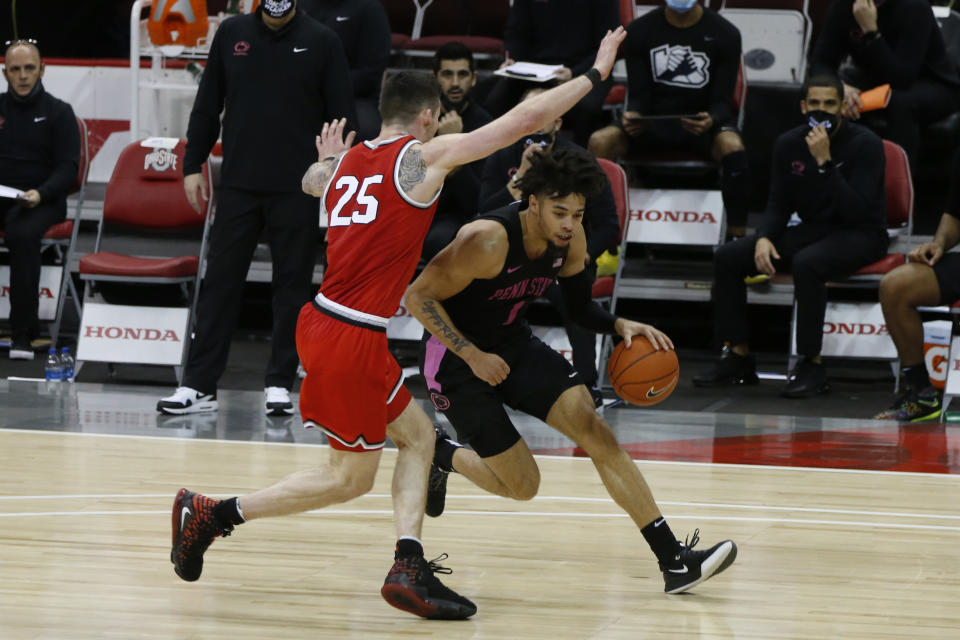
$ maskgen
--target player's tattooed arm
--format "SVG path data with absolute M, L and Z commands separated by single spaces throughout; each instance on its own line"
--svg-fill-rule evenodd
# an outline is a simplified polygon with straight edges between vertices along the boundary
M 302 178 L 302 190 L 308 194 L 317 197 L 322 197 L 327 184 L 333 175 L 339 156 L 329 156 L 312 164 Z
M 444 319 L 439 310 L 435 301 L 431 300 L 427 300 L 422 303 L 421 310 L 428 320 L 434 333 L 438 333 L 449 342 L 453 351 L 459 354 L 466 347 L 472 346 L 471 342 L 461 335 Z
M 402 189 L 408 193 L 426 179 L 427 168 L 421 152 L 419 148 L 410 148 L 404 154 L 400 162 L 399 173 L 399 182 Z

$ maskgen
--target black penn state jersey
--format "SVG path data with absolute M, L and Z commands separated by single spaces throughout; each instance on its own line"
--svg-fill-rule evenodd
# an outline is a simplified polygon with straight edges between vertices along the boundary
M 525 319 L 528 303 L 541 296 L 554 281 L 566 258 L 566 249 L 561 252 L 549 249 L 536 259 L 530 259 L 524 250 L 522 228 L 519 213 L 521 202 L 516 202 L 505 207 L 483 214 L 478 218 L 495 220 L 506 228 L 509 246 L 507 257 L 499 274 L 492 279 L 476 279 L 460 292 L 443 302 L 443 306 L 460 332 L 482 350 L 490 350 L 514 338 L 531 335 L 531 331 Z

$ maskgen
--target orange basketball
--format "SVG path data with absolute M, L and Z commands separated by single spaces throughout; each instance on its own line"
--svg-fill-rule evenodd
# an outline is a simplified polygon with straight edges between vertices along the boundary
M 614 389 L 619 397 L 632 404 L 642 406 L 654 405 L 666 399 L 676 387 L 679 377 L 679 364 L 675 350 L 655 350 L 647 338 L 640 336 L 633 336 L 630 350 L 625 348 L 625 342 L 620 342 L 614 349 L 608 361 L 608 375 Z

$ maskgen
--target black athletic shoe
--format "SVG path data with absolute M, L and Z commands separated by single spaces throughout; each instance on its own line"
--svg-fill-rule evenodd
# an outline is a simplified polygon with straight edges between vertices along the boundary
M 755 359 L 751 353 L 745 356 L 737 355 L 729 346 L 724 346 L 721 351 L 720 357 L 710 369 L 694 376 L 692 380 L 694 385 L 700 387 L 718 387 L 732 385 L 753 385 L 758 383 Z
M 435 425 L 436 439 L 434 457 L 430 471 L 425 509 L 425 515 L 432 517 L 438 517 L 444 512 L 447 481 L 450 469 L 445 469 L 440 465 L 438 452 L 444 441 L 452 442 L 445 430 Z
M 194 493 L 182 488 L 175 497 L 172 513 L 172 542 L 171 559 L 177 575 L 186 581 L 196 581 L 201 575 L 203 564 L 203 554 L 217 536 L 229 536 L 233 526 L 223 527 L 217 524 L 212 511 L 219 501 L 203 495 Z
M 782 397 L 793 398 L 805 398 L 828 392 L 830 388 L 825 368 L 822 363 L 817 363 L 804 357 L 789 374 L 787 383 L 781 392 Z
M 660 564 L 665 583 L 665 592 L 669 594 L 677 594 L 688 590 L 711 577 L 720 573 L 730 566 L 734 561 L 737 555 L 737 548 L 734 542 L 727 540 L 717 544 L 710 548 L 702 551 L 694 551 L 693 547 L 699 542 L 698 529 L 692 534 L 692 540 L 684 544 L 682 549 L 670 564 Z
M 392 606 L 425 618 L 458 620 L 468 618 L 476 613 L 477 609 L 476 605 L 447 587 L 436 577 L 436 573 L 451 574 L 452 570 L 436 563 L 448 558 L 446 553 L 428 562 L 422 555 L 414 556 L 405 556 L 395 555 L 395 562 L 387 576 L 381 591 L 383 598 Z

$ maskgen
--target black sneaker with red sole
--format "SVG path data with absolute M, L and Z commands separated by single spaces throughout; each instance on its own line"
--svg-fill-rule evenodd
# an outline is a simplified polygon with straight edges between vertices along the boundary
M 217 536 L 229 536 L 233 526 L 223 527 L 216 522 L 213 511 L 219 501 L 181 488 L 175 498 L 172 511 L 172 541 L 171 558 L 176 574 L 186 581 L 196 581 L 200 577 L 203 566 L 203 554 Z
M 477 612 L 476 605 L 447 587 L 436 577 L 436 573 L 451 574 L 452 570 L 436 563 L 447 558 L 446 553 L 428 562 L 423 556 L 395 556 L 395 562 L 385 580 L 381 593 L 385 600 L 394 607 L 425 618 L 434 619 L 460 620 L 469 618 Z

